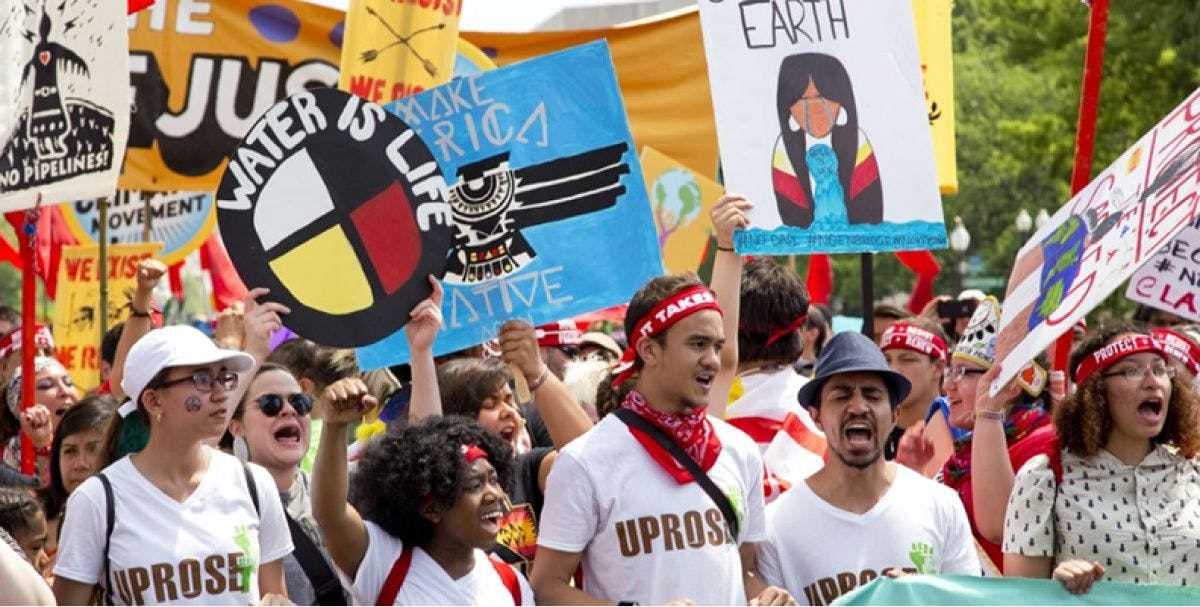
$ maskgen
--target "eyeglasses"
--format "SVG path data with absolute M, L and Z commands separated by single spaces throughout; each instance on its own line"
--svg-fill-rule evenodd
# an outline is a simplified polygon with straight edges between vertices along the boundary
M 215 375 L 205 372 L 201 372 L 191 375 L 165 381 L 153 387 L 158 388 L 165 388 L 188 381 L 191 381 L 199 392 L 206 393 L 212 392 L 216 384 L 220 384 L 224 390 L 231 391 L 237 388 L 239 382 L 239 378 L 237 374 L 230 372 L 223 372 Z
M 949 367 L 943 373 L 943 381 L 946 383 L 956 383 L 962 379 L 965 375 L 981 375 L 985 373 L 985 370 L 965 367 Z
M 1121 376 L 1129 382 L 1136 382 L 1142 380 L 1148 372 L 1154 379 L 1169 379 L 1174 377 L 1176 373 L 1175 367 L 1164 365 L 1153 365 L 1148 367 L 1134 366 L 1127 366 L 1120 369 L 1102 374 L 1105 378 L 1117 376 Z
M 312 409 L 314 400 L 312 396 L 304 393 L 297 393 L 286 395 L 268 393 L 258 397 L 255 401 L 265 416 L 272 417 L 279 415 L 282 411 L 285 399 L 293 408 L 299 416 L 307 415 Z

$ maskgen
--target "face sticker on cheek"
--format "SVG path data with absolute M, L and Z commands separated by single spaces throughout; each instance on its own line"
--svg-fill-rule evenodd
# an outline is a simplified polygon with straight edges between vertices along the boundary
M 197 395 L 189 395 L 184 402 L 184 407 L 187 412 L 194 413 L 200 410 L 202 406 L 202 400 Z

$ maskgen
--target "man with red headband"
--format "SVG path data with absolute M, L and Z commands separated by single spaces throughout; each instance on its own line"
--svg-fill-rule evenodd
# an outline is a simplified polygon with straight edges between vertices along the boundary
M 803 354 L 804 342 L 799 330 L 806 322 L 809 303 L 807 291 L 797 275 L 768 256 L 746 261 L 743 268 L 738 305 L 737 372 L 730 395 L 735 400 L 729 405 L 725 418 L 728 423 L 748 434 L 760 447 L 766 468 L 763 485 L 765 499 L 769 502 L 820 468 L 826 451 L 825 436 L 818 430 L 806 410 L 796 402 L 795 395 L 808 380 L 794 370 L 792 364 Z
M 714 295 L 694 275 L 655 277 L 634 295 L 627 312 L 625 326 L 631 346 L 622 360 L 630 365 L 619 381 L 638 371 L 637 383 L 619 409 L 561 451 L 548 479 L 538 551 L 530 578 L 539 604 L 664 604 L 680 598 L 707 605 L 764 604 L 789 604 L 793 599 L 784 591 L 764 585 L 756 570 L 755 545 L 765 539 L 761 485 L 762 461 L 755 444 L 741 432 L 705 414 L 711 384 L 719 369 L 724 337 L 721 313 Z M 570 581 L 582 564 L 583 585 L 573 587 Z

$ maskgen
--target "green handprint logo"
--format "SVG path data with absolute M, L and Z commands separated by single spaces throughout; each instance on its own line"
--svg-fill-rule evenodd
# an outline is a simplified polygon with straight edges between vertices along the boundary
M 916 567 L 917 573 L 924 574 L 937 574 L 937 569 L 933 547 L 926 543 L 918 542 L 912 544 L 909 554 L 909 558 Z
M 258 560 L 258 551 L 257 542 L 252 541 L 248 527 L 244 524 L 235 527 L 234 541 L 242 550 L 242 556 L 238 558 L 236 565 L 240 573 L 240 585 L 242 590 L 248 592 L 251 587 L 251 578 L 256 568 Z

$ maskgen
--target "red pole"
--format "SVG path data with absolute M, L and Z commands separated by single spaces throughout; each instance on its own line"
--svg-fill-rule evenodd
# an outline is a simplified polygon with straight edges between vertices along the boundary
M 1074 160 L 1071 185 L 1072 197 L 1089 184 L 1093 158 L 1097 110 L 1099 99 L 1109 5 L 1109 0 L 1090 0 L 1090 17 L 1084 67 Z M 1053 369 L 1066 373 L 1072 340 L 1072 331 L 1067 331 L 1056 341 Z
M 22 291 L 21 378 L 21 410 L 32 407 L 35 397 L 34 363 L 36 323 L 35 319 L 37 266 L 36 257 L 36 224 L 37 210 L 26 212 L 25 222 L 18 234 L 23 268 Z M 35 457 L 33 445 L 29 436 L 22 431 L 21 436 L 21 473 L 28 475 L 35 473 Z

